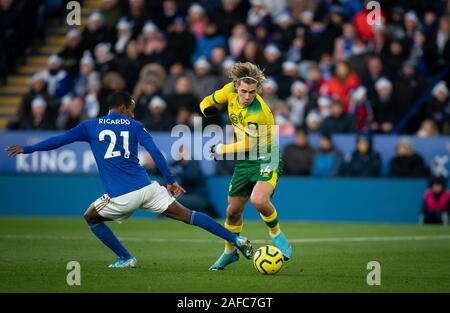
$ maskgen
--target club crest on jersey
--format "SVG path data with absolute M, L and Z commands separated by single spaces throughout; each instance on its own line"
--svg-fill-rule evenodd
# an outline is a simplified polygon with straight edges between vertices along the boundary
M 236 115 L 236 114 L 232 113 L 230 116 L 230 119 L 233 125 L 236 125 L 238 123 L 238 119 Z

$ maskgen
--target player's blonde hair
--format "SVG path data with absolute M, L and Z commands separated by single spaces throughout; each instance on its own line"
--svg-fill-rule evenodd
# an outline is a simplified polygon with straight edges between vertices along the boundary
M 249 62 L 241 63 L 243 62 L 239 62 L 234 64 L 230 70 L 230 77 L 237 88 L 239 86 L 241 81 L 242 81 L 248 84 L 252 84 L 256 83 L 259 88 L 266 79 L 266 78 L 262 70 L 256 65 Z

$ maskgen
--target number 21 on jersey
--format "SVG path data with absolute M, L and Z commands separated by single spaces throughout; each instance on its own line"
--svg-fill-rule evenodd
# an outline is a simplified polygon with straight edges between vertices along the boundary
M 117 141 L 117 137 L 115 133 L 113 131 L 109 130 L 104 130 L 99 133 L 99 141 L 105 141 L 106 136 L 110 137 L 110 143 L 104 156 L 104 159 L 107 159 L 121 156 L 121 151 L 114 151 L 115 146 Z M 119 136 L 123 137 L 123 141 L 124 157 L 128 159 L 130 157 L 129 144 L 129 131 L 121 131 Z

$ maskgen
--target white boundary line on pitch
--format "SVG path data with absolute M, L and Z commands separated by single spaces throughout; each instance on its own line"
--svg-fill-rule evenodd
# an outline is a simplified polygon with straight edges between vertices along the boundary
M 308 238 L 297 238 L 289 239 L 289 242 L 294 243 L 321 243 L 331 242 L 335 243 L 346 242 L 362 242 L 393 241 L 412 241 L 435 240 L 450 240 L 450 235 L 412 235 L 410 236 L 383 236 L 361 237 L 356 237 Z M 59 235 L 54 236 L 50 235 L 36 235 L 14 234 L 0 234 L 0 240 L 7 239 L 27 239 L 50 240 L 92 240 L 96 237 L 72 236 Z M 169 242 L 192 243 L 205 243 L 213 241 L 222 241 L 218 239 L 213 240 L 201 239 L 176 239 L 154 238 L 124 237 L 119 237 L 119 240 L 137 242 Z M 270 240 L 252 240 L 253 243 L 268 243 Z

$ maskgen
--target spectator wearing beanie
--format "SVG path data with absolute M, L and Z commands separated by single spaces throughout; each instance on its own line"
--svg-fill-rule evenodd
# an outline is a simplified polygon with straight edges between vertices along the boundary
M 325 119 L 322 124 L 322 131 L 329 134 L 344 133 L 355 133 L 355 122 L 354 118 L 348 115 L 344 112 L 342 103 L 338 100 L 333 100 L 331 104 L 331 115 L 326 118 Z
M 290 144 L 286 146 L 283 152 L 283 159 L 284 163 L 283 168 L 283 173 L 288 176 L 298 175 L 301 176 L 307 176 L 311 175 L 311 171 L 314 157 L 316 152 L 314 148 L 309 144 L 308 140 L 308 136 L 306 128 L 297 128 L 296 133 L 295 142 Z
M 446 185 L 447 177 L 432 177 L 429 182 L 429 189 L 426 190 L 424 194 L 422 207 L 419 219 L 419 224 L 442 224 L 447 225 L 449 224 L 450 204 L 450 193 L 447 189 Z
M 312 176 L 319 177 L 334 177 L 338 176 L 342 173 L 343 165 L 343 158 L 342 154 L 339 150 L 334 147 L 333 142 L 330 135 L 326 133 L 322 133 L 320 140 L 319 149 L 315 155 L 313 160 L 312 171 Z
M 441 81 L 432 89 L 432 97 L 430 101 L 426 104 L 426 117 L 433 120 L 435 122 L 440 133 L 446 135 L 450 134 L 450 106 L 449 91 L 445 82 Z
M 396 152 L 395 156 L 391 159 L 390 163 L 390 167 L 389 176 L 392 177 L 406 178 L 419 177 L 424 177 L 428 176 L 429 171 L 425 163 L 423 158 L 419 154 L 414 151 L 413 145 L 410 139 L 406 138 L 401 138 L 398 143 L 396 148 Z
M 394 126 L 395 116 L 395 109 L 393 95 L 393 87 L 391 82 L 387 78 L 382 77 L 375 83 L 376 95 L 373 107 L 374 113 L 374 120 L 371 127 L 372 131 L 379 133 L 387 134 L 391 132 Z
M 348 175 L 352 177 L 376 177 L 380 176 L 381 170 L 381 158 L 379 153 L 373 150 L 372 145 L 372 140 L 371 136 L 367 134 L 357 136 L 356 144 L 356 148 L 353 152 L 350 161 L 348 165 Z

